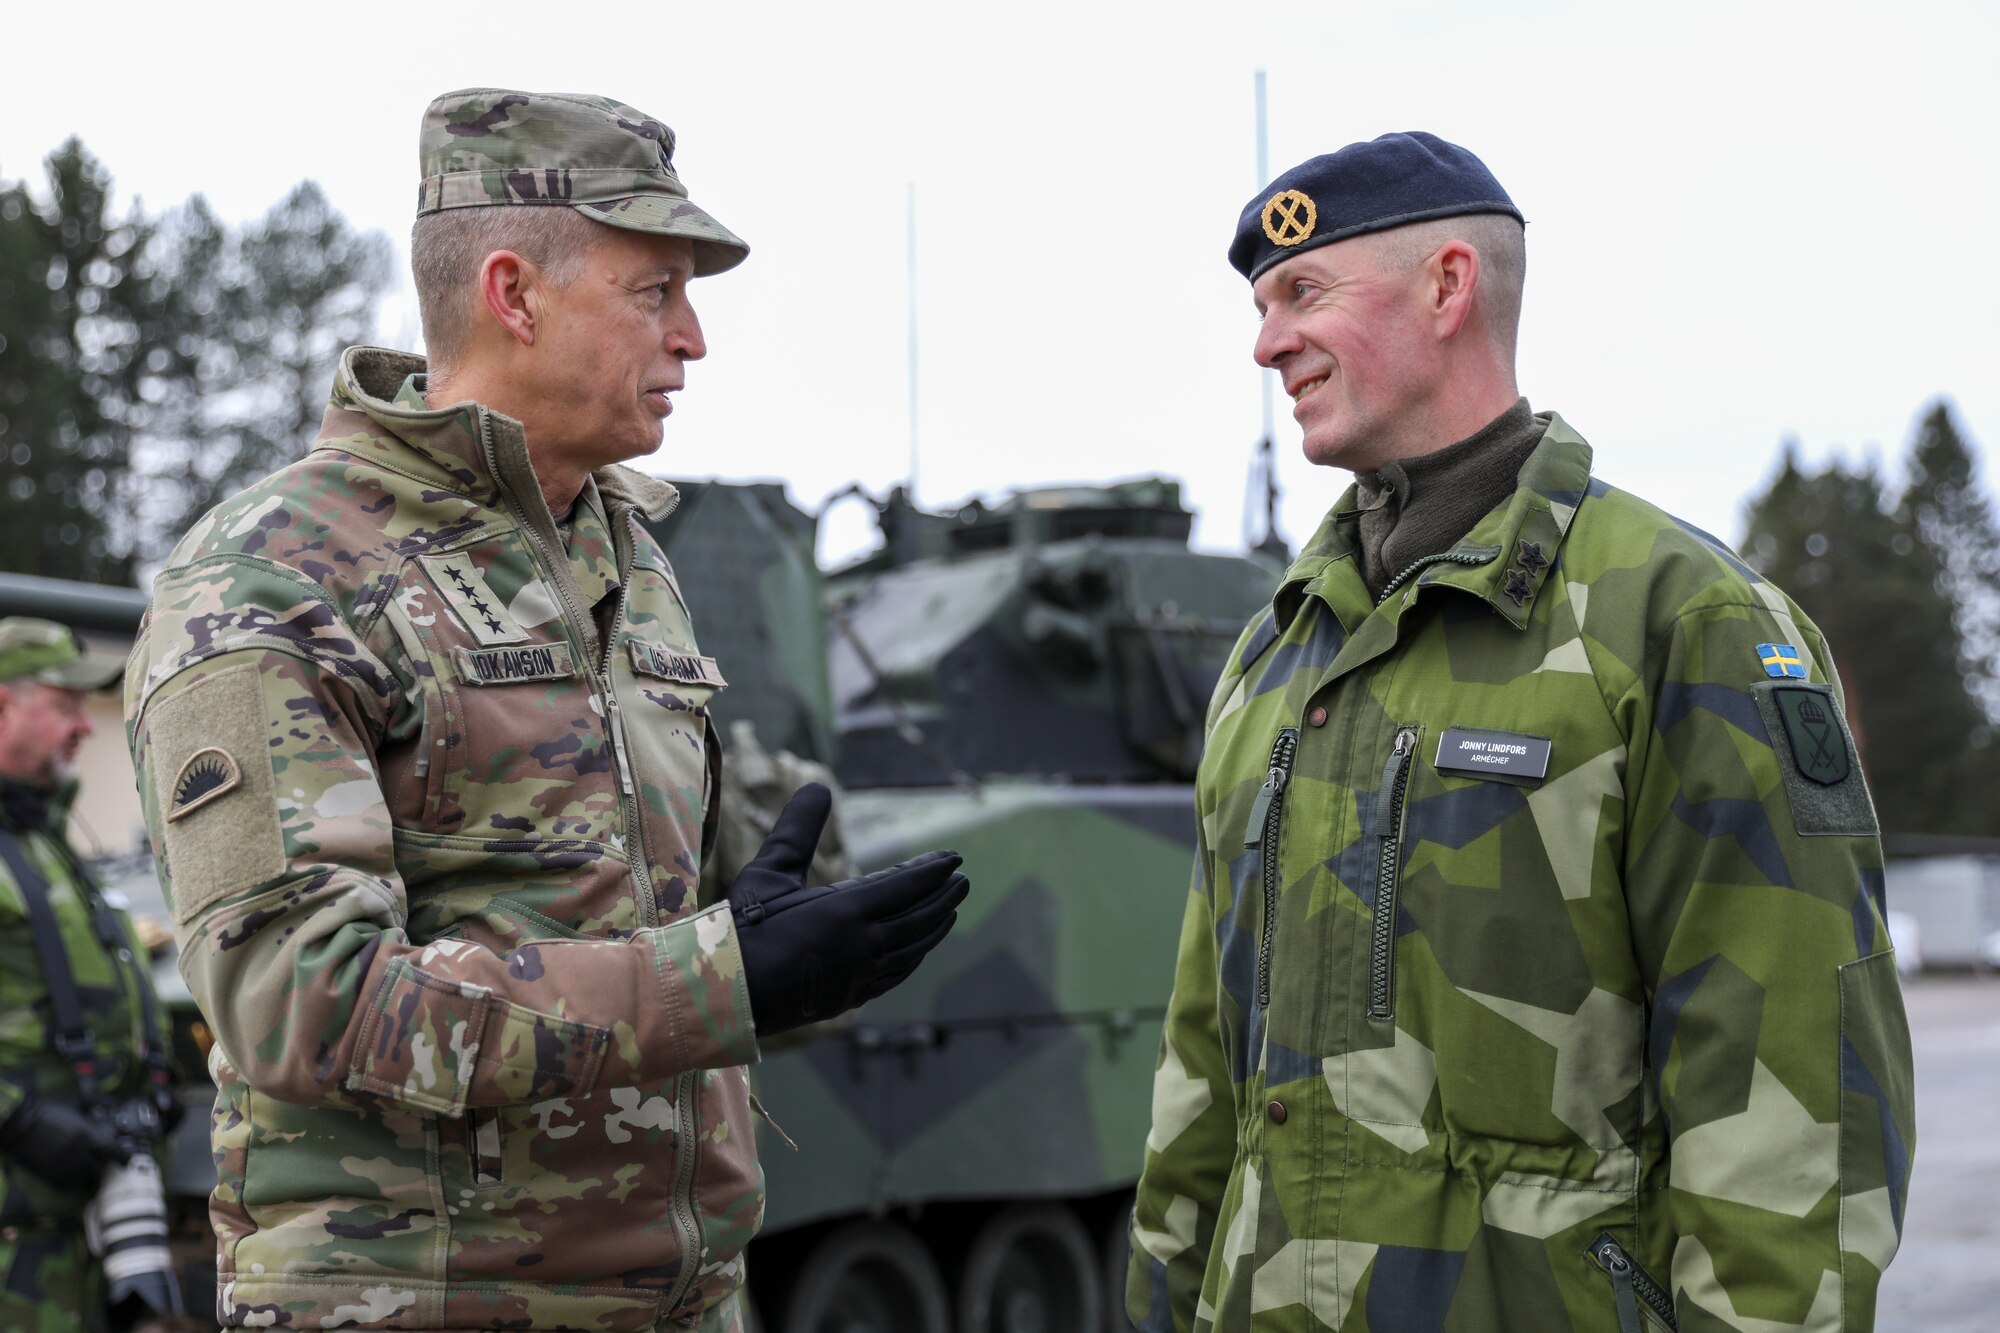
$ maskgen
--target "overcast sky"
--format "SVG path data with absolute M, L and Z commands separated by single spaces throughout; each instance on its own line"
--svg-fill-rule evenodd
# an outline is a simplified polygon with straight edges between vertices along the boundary
M 1272 170 L 1389 130 L 1430 129 L 1481 154 L 1531 221 L 1520 384 L 1537 409 L 1557 409 L 1595 445 L 1598 473 L 1731 540 L 1783 437 L 1796 434 L 1808 456 L 1874 450 L 1893 461 L 1924 403 L 1947 393 L 1986 450 L 2000 440 L 2000 284 L 1991 247 L 2000 230 L 1999 2 L 1567 4 L 1555 0 L 1193 5 L 865 3 L 437 5 L 290 10 L 259 4 L 17 6 L 1 34 L 0 177 L 40 179 L 39 158 L 74 133 L 154 212 L 201 191 L 225 218 L 251 219 L 309 175 L 355 223 L 387 232 L 406 254 L 421 110 L 435 93 L 472 84 L 608 93 L 670 123 L 690 193 L 753 245 L 745 266 L 693 288 L 709 340 L 650 468 L 667 474 L 783 478 L 807 506 L 852 479 L 879 491 L 907 470 L 905 187 L 917 184 L 921 453 L 917 494 L 931 506 L 1051 482 L 1162 473 L 1184 480 L 1207 547 L 1239 545 L 1248 456 L 1262 416 L 1249 291 L 1223 258 L 1238 211 L 1254 192 L 1253 72 L 1268 71 Z M 1282 395 L 1278 407 L 1284 528 L 1296 545 L 1348 478 L 1306 465 Z M 382 341 L 417 344 L 408 280 L 383 316 Z M 836 553 L 862 544 L 863 515 L 848 505 L 827 537 Z

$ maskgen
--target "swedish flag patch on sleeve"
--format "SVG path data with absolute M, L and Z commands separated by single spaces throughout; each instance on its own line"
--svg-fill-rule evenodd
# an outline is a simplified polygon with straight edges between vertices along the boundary
M 1756 650 L 1768 677 L 1777 678 L 1789 677 L 1802 679 L 1807 677 L 1808 673 L 1804 658 L 1798 649 L 1791 644 L 1763 643 L 1756 645 Z

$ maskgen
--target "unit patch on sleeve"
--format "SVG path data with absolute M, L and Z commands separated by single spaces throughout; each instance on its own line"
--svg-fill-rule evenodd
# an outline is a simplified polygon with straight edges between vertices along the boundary
M 553 680 L 574 677 L 577 672 L 571 651 L 567 645 L 558 643 L 475 649 L 455 648 L 453 654 L 458 677 L 462 682 L 482 686 Z
M 1788 644 L 1763 643 L 1755 646 L 1768 677 L 1805 679 L 1808 674 L 1803 656 L 1795 646 Z
M 1441 735 L 1434 763 L 1438 772 L 1519 785 L 1536 786 L 1546 775 L 1552 749 L 1552 740 L 1535 736 L 1469 728 L 1449 728 Z
M 1828 685 L 1782 683 L 1770 679 L 1751 686 L 1771 745 L 1783 774 L 1798 833 L 1810 836 L 1875 836 L 1880 830 L 1865 783 L 1856 779 L 1853 744 Z
M 236 789 L 242 781 L 241 769 L 236 760 L 225 750 L 212 746 L 198 750 L 182 765 L 175 778 L 165 818 L 168 823 L 175 822 Z
M 506 605 L 486 583 L 469 555 L 462 553 L 426 556 L 421 559 L 433 582 L 442 592 L 458 618 L 481 645 L 520 643 L 530 638 L 509 612 Z

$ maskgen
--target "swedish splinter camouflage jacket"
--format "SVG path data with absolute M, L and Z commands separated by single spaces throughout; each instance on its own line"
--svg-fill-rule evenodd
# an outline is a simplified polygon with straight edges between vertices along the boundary
M 517 423 L 472 404 L 429 412 L 405 381 L 423 362 L 371 348 L 345 355 L 318 441 L 308 456 L 210 512 L 168 559 L 127 677 L 130 735 L 188 982 L 214 1030 L 220 1311 L 229 1325 L 640 1329 L 711 1306 L 741 1284 L 741 1253 L 763 1213 L 744 1065 L 758 1054 L 728 907 L 706 904 L 699 863 L 712 769 L 706 703 L 723 679 L 698 649 L 672 571 L 636 516 L 665 514 L 673 488 L 618 467 L 595 474 L 566 537 L 550 518 Z
M 148 957 L 129 916 L 88 879 L 62 834 L 76 790 L 73 781 L 52 794 L 47 820 L 22 826 L 11 820 L 0 800 L 0 823 L 46 888 L 44 896 L 78 994 L 82 1022 L 93 1039 L 88 1056 L 96 1082 L 95 1098 L 112 1103 L 145 1098 L 164 1069 L 170 1038 L 151 988 Z M 103 1325 L 94 1273 L 101 1266 L 87 1252 L 82 1218 L 94 1192 L 54 1185 L 13 1155 L 0 1153 L 0 1328 L 16 1330 L 79 1330 Z M 27 896 L 4 858 L 0 858 L 0 1122 L 13 1114 L 27 1096 L 79 1105 L 84 1098 L 74 1065 L 56 1048 L 56 1015 L 43 958 L 36 944 Z
M 1127 1304 L 1142 1329 L 1639 1333 L 1644 1330 L 1866 1330 L 1879 1277 L 1897 1246 L 1913 1147 L 1910 1048 L 1881 902 L 1878 832 L 1822 637 L 1787 598 L 1711 539 L 1590 476 L 1589 446 L 1552 415 L 1514 493 L 1452 549 L 1400 573 L 1377 604 L 1359 575 L 1352 491 L 1342 500 L 1240 643 L 1215 695 L 1197 791 L 1200 847 L 1156 1079 L 1152 1129 L 1138 1199 Z

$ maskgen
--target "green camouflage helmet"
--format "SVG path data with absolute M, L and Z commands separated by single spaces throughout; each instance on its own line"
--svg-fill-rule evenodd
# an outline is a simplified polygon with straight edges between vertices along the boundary
M 749 246 L 692 202 L 671 164 L 675 141 L 671 128 L 626 104 L 599 96 L 477 88 L 451 92 L 434 99 L 425 113 L 420 142 L 421 171 L 418 217 L 454 208 L 500 205 L 569 205 L 600 222 L 631 230 L 689 238 L 694 242 L 696 275 L 720 273 L 743 261 Z
M 124 661 L 115 655 L 88 652 L 72 628 L 43 618 L 17 617 L 0 618 L 0 684 L 24 678 L 65 689 L 98 690 L 115 683 L 123 673 Z

